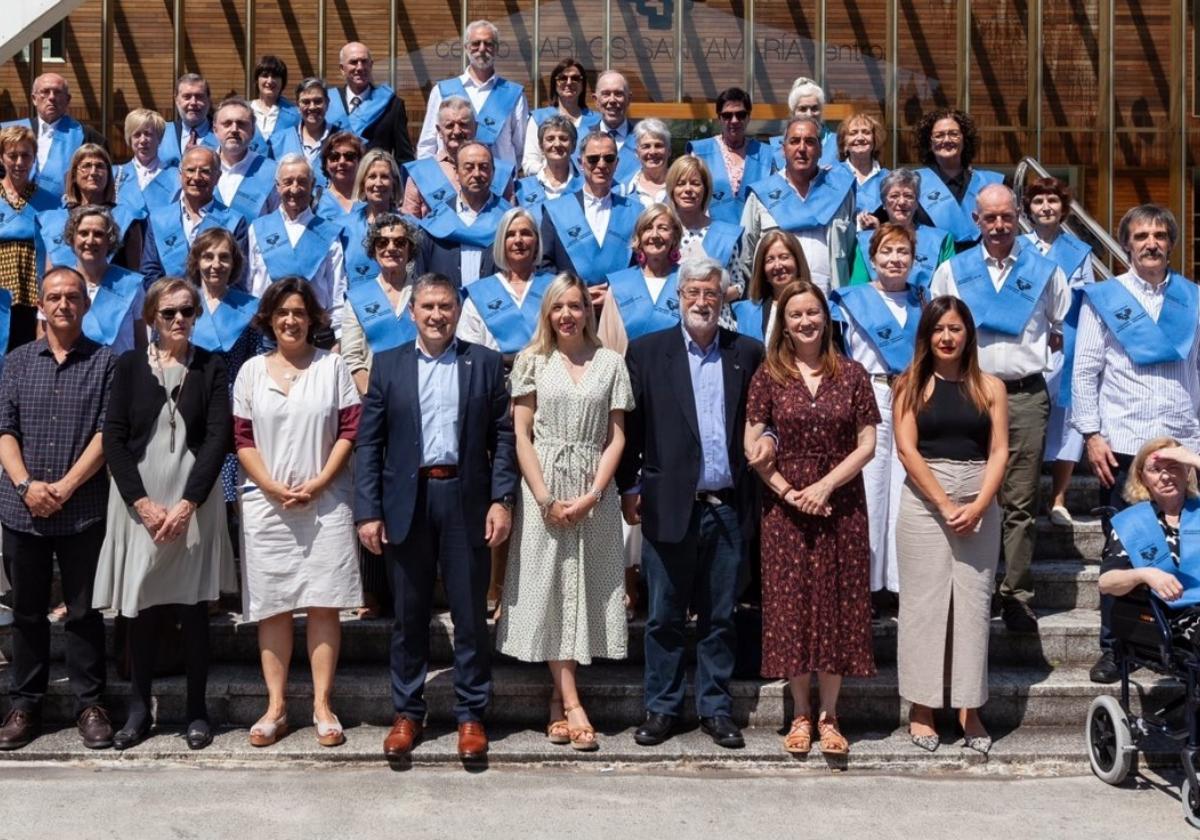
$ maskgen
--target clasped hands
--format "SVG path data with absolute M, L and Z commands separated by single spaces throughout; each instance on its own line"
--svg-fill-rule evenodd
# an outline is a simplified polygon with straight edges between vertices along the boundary
M 133 506 L 142 523 L 151 536 L 154 543 L 161 545 L 171 542 L 184 533 L 196 508 L 194 503 L 185 499 L 179 501 L 169 510 L 163 505 L 152 500 L 147 497 L 143 497 L 135 502 Z
M 946 525 L 955 533 L 959 535 L 965 535 L 977 529 L 984 513 L 984 508 L 976 501 L 965 504 L 958 504 L 949 499 L 939 507 L 939 511 Z
M 543 516 L 546 523 L 554 527 L 566 527 L 576 524 L 586 518 L 597 503 L 596 497 L 592 493 L 587 493 L 569 501 L 554 499 L 544 509 Z
M 56 482 L 32 481 L 29 486 L 23 498 L 25 503 L 31 514 L 35 517 L 46 518 L 58 513 L 73 493 L 73 488 L 69 487 L 65 481 L 61 480 Z
M 827 503 L 834 488 L 826 479 L 821 479 L 799 490 L 793 487 L 788 489 L 781 495 L 781 499 L 801 512 L 808 515 L 826 517 L 832 514 L 832 507 Z
M 260 485 L 260 489 L 267 495 L 279 503 L 285 509 L 291 509 L 301 507 L 307 504 L 323 491 L 326 483 L 315 477 L 294 485 L 288 485 L 281 482 L 273 481 L 269 484 Z

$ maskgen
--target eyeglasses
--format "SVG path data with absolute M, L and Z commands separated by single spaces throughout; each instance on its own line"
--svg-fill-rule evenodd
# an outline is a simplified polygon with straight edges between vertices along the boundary
M 737 110 L 735 111 L 726 111 L 719 114 L 719 118 L 724 121 L 729 121 L 733 120 L 744 121 L 748 118 L 749 114 L 748 110 Z
M 959 139 L 963 137 L 962 131 L 956 130 L 950 130 L 948 131 L 933 133 L 931 136 L 934 141 L 951 140 Z
M 562 74 L 557 79 L 557 84 L 566 84 L 573 83 L 577 84 L 583 82 L 583 76 L 578 74 Z
M 391 237 L 379 236 L 376 241 L 377 247 L 384 247 L 407 248 L 410 243 L 406 237 Z
M 602 161 L 607 164 L 614 164 L 618 156 L 614 153 L 607 153 L 605 154 L 595 154 L 583 156 L 587 163 L 589 167 L 595 167 Z
M 161 319 L 168 323 L 174 322 L 177 316 L 182 316 L 185 320 L 189 320 L 195 316 L 196 310 L 194 306 L 190 305 L 176 308 L 164 308 L 159 310 L 158 314 Z
M 681 295 L 685 300 L 692 301 L 702 300 L 715 302 L 721 299 L 721 292 L 715 290 L 690 288 L 683 291 Z
M 104 171 L 107 167 L 103 162 L 95 161 L 90 162 L 85 162 L 80 164 L 77 168 L 80 171 L 86 172 L 97 171 Z
M 327 156 L 328 161 L 334 162 L 343 160 L 347 162 L 354 162 L 358 161 L 360 157 L 358 153 L 352 151 L 348 152 L 330 151 Z

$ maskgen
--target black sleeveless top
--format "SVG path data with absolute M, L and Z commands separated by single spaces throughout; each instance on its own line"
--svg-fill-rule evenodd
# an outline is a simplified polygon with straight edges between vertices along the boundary
M 918 451 L 924 458 L 957 461 L 987 461 L 990 443 L 991 417 L 987 411 L 979 411 L 958 383 L 944 380 L 935 376 L 933 392 L 925 406 L 917 415 Z

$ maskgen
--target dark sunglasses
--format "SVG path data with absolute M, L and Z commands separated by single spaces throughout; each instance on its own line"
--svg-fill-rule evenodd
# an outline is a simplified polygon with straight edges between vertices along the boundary
M 748 117 L 750 113 L 746 110 L 739 110 L 735 111 L 729 111 L 720 113 L 719 118 L 724 121 L 727 121 L 735 119 L 739 121 L 745 121 Z
M 379 236 L 376 241 L 377 247 L 387 247 L 406 248 L 409 244 L 409 240 L 405 237 L 389 237 Z
M 583 76 L 576 74 L 565 74 L 559 76 L 557 79 L 557 83 L 581 83 L 583 80 Z
M 359 160 L 360 155 L 356 152 L 347 152 L 331 151 L 327 157 L 329 161 L 335 161 L 344 160 L 348 162 L 354 162 Z
M 189 305 L 177 308 L 163 308 L 158 311 L 159 317 L 168 323 L 173 322 L 177 315 L 182 316 L 185 320 L 189 320 L 195 316 L 196 310 L 194 306 Z
M 602 160 L 608 164 L 613 164 L 617 159 L 617 154 L 613 153 L 608 153 L 604 154 L 598 154 L 586 155 L 584 159 L 590 167 L 595 167 Z

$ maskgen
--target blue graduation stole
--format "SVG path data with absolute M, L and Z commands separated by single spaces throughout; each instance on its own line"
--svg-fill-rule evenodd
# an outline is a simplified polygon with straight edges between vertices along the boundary
M 1031 316 L 1044 289 L 1058 267 L 1054 263 L 1038 254 L 1032 246 L 1023 246 L 998 293 L 984 260 L 984 247 L 981 243 L 949 260 L 959 297 L 969 306 L 978 327 L 1011 336 L 1020 335 Z
M 761 342 L 765 342 L 764 331 L 764 308 L 769 302 L 762 302 L 749 299 L 745 299 L 734 302 L 731 306 L 737 325 L 738 333 L 755 339 Z
M 515 203 L 531 212 L 540 223 L 543 206 L 548 200 L 556 200 L 548 197 L 545 185 L 535 176 L 527 176 L 516 181 L 514 196 Z M 564 190 L 556 198 L 571 194 L 581 189 L 583 185 L 583 178 L 572 163 L 573 174 L 566 185 Z
M 493 195 L 471 225 L 465 225 L 456 211 L 457 193 L 449 199 L 439 204 L 430 206 L 431 213 L 419 221 L 420 226 L 433 238 L 454 245 L 484 248 L 493 246 L 500 218 L 511 206 L 508 202 Z
M 529 343 L 537 326 L 542 299 L 555 274 L 551 272 L 542 272 L 532 275 L 519 307 L 500 281 L 498 274 L 478 278 L 465 286 L 462 292 L 474 302 L 476 308 L 498 345 L 502 354 L 516 354 Z
M 258 309 L 259 298 L 234 288 L 228 288 L 215 310 L 210 312 L 202 297 L 199 316 L 195 324 L 192 336 L 192 342 L 206 350 L 213 352 L 229 352 L 245 332 Z
M 77 260 L 72 243 L 65 241 L 65 229 L 70 213 L 69 208 L 58 208 L 39 214 L 38 221 L 44 249 L 52 265 L 75 267 Z M 117 225 L 121 241 L 123 241 L 129 227 L 133 222 L 145 217 L 146 209 L 122 204 L 118 204 L 110 210 Z
M 377 277 L 380 272 L 379 264 L 365 251 L 364 242 L 369 225 L 367 218 L 367 206 L 365 202 L 359 202 L 349 215 L 343 217 L 341 224 L 341 238 L 344 255 L 344 264 L 349 284 L 353 284 Z
M 1078 322 L 1084 296 L 1082 288 L 1071 289 L 1072 298 L 1070 307 L 1063 323 L 1063 345 L 1062 349 L 1063 359 L 1059 380 L 1058 393 L 1053 395 L 1057 405 L 1067 409 L 1071 404 L 1071 388 L 1073 376 L 1074 354 L 1078 328 Z
M 57 199 L 47 191 L 39 188 L 19 212 L 4 200 L 0 198 L 0 240 L 30 240 L 37 241 L 39 237 L 39 226 L 38 217 L 39 213 L 61 208 L 61 199 Z
M 276 141 L 280 141 L 290 130 L 293 134 L 302 121 L 298 107 L 293 103 L 281 97 L 278 102 L 279 112 L 270 137 L 265 137 L 256 125 L 254 135 L 249 145 L 250 150 L 269 158 L 275 159 L 273 152 Z
M 584 107 L 581 111 L 580 123 L 576 128 L 578 138 L 584 137 L 602 121 L 599 113 Z M 530 115 L 536 126 L 540 127 L 548 117 L 561 113 L 556 105 L 550 105 L 533 110 Z
M 261 215 L 267 198 L 275 186 L 274 178 L 276 166 L 274 161 L 260 154 L 249 166 L 229 207 L 251 223 Z
M 820 139 L 822 151 L 819 161 L 820 166 L 835 166 L 839 161 L 836 131 L 832 131 L 827 126 L 822 125 Z M 779 135 L 771 138 L 769 142 L 773 153 L 772 162 L 776 170 L 781 171 L 786 170 L 786 162 L 783 151 L 783 142 L 785 135 Z
M 182 155 L 181 148 L 183 140 L 179 133 L 182 127 L 178 121 L 168 121 L 166 125 L 163 138 L 159 148 L 159 158 L 165 166 L 177 165 L 181 160 Z M 197 128 L 198 143 L 219 152 L 220 144 L 210 122 L 206 122 Z
M 0 289 L 0 370 L 3 370 L 3 362 L 9 340 L 12 298 L 11 292 L 5 289 Z
M 64 194 L 65 180 L 73 154 L 85 141 L 84 129 L 78 122 L 65 114 L 55 125 L 45 165 L 38 167 L 36 178 L 37 184 L 48 191 L 60 195 Z
M 632 254 L 631 241 L 632 233 L 643 206 L 639 202 L 612 193 L 612 207 L 603 245 L 599 246 L 584 214 L 581 194 L 573 193 L 545 203 L 544 211 L 549 217 L 579 276 L 590 286 L 606 283 L 608 275 L 629 266 Z
M 664 329 L 678 324 L 680 317 L 680 309 L 677 291 L 677 271 L 673 271 L 666 281 L 658 300 L 654 301 L 651 297 L 641 267 L 634 266 L 608 275 L 610 291 L 620 311 L 627 335 L 630 341 L 652 332 Z
M 165 276 L 180 275 L 184 273 L 190 245 L 183 226 L 181 209 L 177 206 L 173 208 L 163 208 L 149 215 L 149 223 L 155 239 L 155 244 Z M 236 230 L 240 216 L 214 199 L 194 231 L 195 235 L 214 227 L 220 227 L 232 233 Z
M 741 239 L 743 234 L 743 228 L 738 224 L 724 221 L 714 218 L 709 227 L 701 244 L 705 253 L 723 266 L 728 266 L 734 248 Z
M 1200 293 L 1195 284 L 1172 271 L 1167 279 L 1161 311 L 1157 323 L 1150 317 L 1130 292 L 1116 279 L 1083 285 L 1082 291 L 1110 331 L 1114 334 L 1134 363 L 1144 365 L 1182 361 L 1188 358 L 1195 336 L 1200 308 Z
M 133 208 L 156 209 L 170 203 L 178 198 L 181 189 L 180 176 L 177 168 L 164 167 L 144 188 L 140 188 L 134 163 L 130 161 L 113 167 L 113 175 L 118 205 L 125 205 Z
M 323 263 L 333 242 L 338 238 L 341 229 L 336 225 L 314 214 L 306 225 L 306 229 L 293 248 L 287 235 L 281 211 L 277 211 L 255 220 L 252 226 L 258 247 L 262 256 L 270 278 L 274 281 L 290 276 L 299 276 L 311 281 Z
M 731 181 L 717 139 L 713 137 L 689 142 L 686 147 L 687 152 L 699 158 L 706 164 L 712 177 L 713 187 L 709 210 L 711 218 L 732 223 L 739 223 L 750 185 L 768 177 L 772 173 L 773 165 L 771 147 L 754 139 L 747 139 L 744 169 L 739 191 L 732 190 Z
M 904 371 L 912 361 L 918 325 L 921 315 L 921 303 L 918 289 L 911 284 L 907 285 L 908 295 L 904 305 L 908 316 L 903 328 L 899 323 L 874 287 L 865 283 L 832 290 L 829 299 L 841 308 L 866 335 L 885 362 L 891 374 L 898 374 Z
M 111 346 L 117 338 L 123 323 L 142 286 L 142 275 L 114 265 L 110 265 L 82 322 L 83 333 L 96 342 L 105 346 Z
M 792 233 L 802 230 L 825 227 L 841 206 L 854 183 L 854 177 L 843 167 L 821 170 L 811 183 L 807 198 L 802 200 L 784 176 L 779 172 L 751 185 L 750 189 L 781 228 Z
M 934 169 L 926 167 L 918 170 L 921 187 L 918 202 L 937 227 L 949 231 L 955 238 L 956 242 L 973 242 L 980 237 L 978 228 L 971 216 L 975 208 L 977 195 L 987 185 L 1003 182 L 1003 174 L 994 171 L 973 169 L 961 205 Z
M 1092 255 L 1092 249 L 1085 243 L 1065 230 L 1061 230 L 1045 256 L 1061 268 L 1069 280 Z
M 1180 557 L 1176 566 L 1153 504 L 1148 500 L 1140 502 L 1121 511 L 1112 518 L 1111 524 L 1135 568 L 1157 568 L 1177 577 L 1185 590 L 1178 600 L 1163 603 L 1174 609 L 1200 604 L 1200 500 L 1188 498 L 1180 514 L 1179 531 Z
M 943 244 L 949 234 L 941 229 L 924 225 L 917 225 L 916 250 L 910 275 L 910 282 L 922 288 L 927 288 L 931 282 L 933 272 L 938 265 Z M 857 232 L 858 258 L 865 265 L 870 279 L 875 281 L 877 273 L 873 263 L 869 257 L 870 242 L 875 230 L 870 229 Z
M 399 346 L 416 338 L 417 330 L 408 306 L 404 307 L 400 315 L 396 315 L 388 298 L 378 282 L 353 283 L 348 287 L 346 298 L 353 308 L 370 349 L 376 354 Z
M 882 200 L 880 189 L 882 181 L 891 170 L 881 167 L 877 172 L 869 177 L 865 182 L 859 183 L 855 176 L 856 202 L 855 213 L 865 212 L 872 213 L 882 207 Z M 849 171 L 850 166 L 848 161 L 844 163 Z
M 332 86 L 327 89 L 329 104 L 327 111 L 327 120 L 340 125 L 344 125 L 361 138 L 364 132 L 370 128 L 386 111 L 394 95 L 393 89 L 386 85 L 370 86 L 360 104 L 352 113 L 348 113 L 339 88 Z M 347 103 L 351 96 L 347 88 Z
M 354 213 L 354 207 L 349 211 L 345 211 L 329 189 L 324 189 L 313 210 L 314 214 L 326 220 L 342 225 L 350 214 Z
M 457 190 L 446 175 L 438 161 L 431 158 L 420 158 L 404 164 L 403 168 L 416 185 L 426 204 L 431 208 L 443 203 L 457 195 Z M 494 160 L 494 171 L 491 186 L 492 194 L 502 198 L 507 187 L 513 176 L 515 167 L 512 162 L 504 160 Z
M 514 110 L 523 92 L 523 87 L 501 77 L 497 76 L 495 84 L 485 99 L 483 105 L 475 115 L 477 127 L 475 139 L 491 148 L 495 143 L 501 129 Z M 471 102 L 461 78 L 454 77 L 438 82 L 438 88 L 443 99 L 453 96 L 459 96 Z

